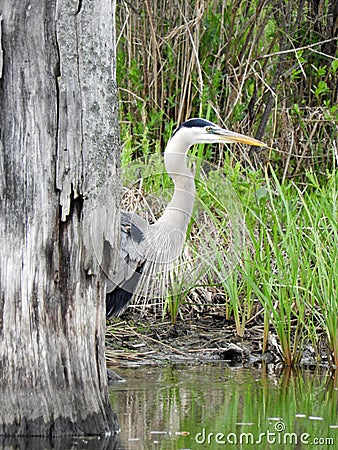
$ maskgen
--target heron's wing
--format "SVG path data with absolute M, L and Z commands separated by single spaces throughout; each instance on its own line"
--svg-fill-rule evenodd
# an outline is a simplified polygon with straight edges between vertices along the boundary
M 147 222 L 137 215 L 126 211 L 121 211 L 121 244 L 118 264 L 116 273 L 111 279 L 107 281 L 106 290 L 109 293 L 122 286 L 134 276 L 134 283 L 136 282 L 134 273 L 140 273 L 140 268 L 143 264 L 145 259 L 144 242 L 144 236 L 148 225 Z M 131 287 L 124 286 L 129 289 Z

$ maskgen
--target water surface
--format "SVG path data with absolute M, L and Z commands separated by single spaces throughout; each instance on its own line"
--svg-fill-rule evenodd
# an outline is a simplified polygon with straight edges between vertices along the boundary
M 312 371 L 308 370 L 296 371 L 287 370 L 269 373 L 267 369 L 231 368 L 219 363 L 198 365 L 172 365 L 153 367 L 121 368 L 117 372 L 128 381 L 113 386 L 111 390 L 111 398 L 114 410 L 117 412 L 121 429 L 118 448 L 122 450 L 183 449 L 258 448 L 262 449 L 315 448 L 338 448 L 338 418 L 337 414 L 338 380 L 337 374 L 327 371 Z

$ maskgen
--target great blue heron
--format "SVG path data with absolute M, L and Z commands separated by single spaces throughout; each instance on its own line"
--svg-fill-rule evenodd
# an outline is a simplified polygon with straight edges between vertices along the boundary
M 193 208 L 196 188 L 193 175 L 186 163 L 186 158 L 189 148 L 195 144 L 228 143 L 241 143 L 256 146 L 265 146 L 264 143 L 250 137 L 224 129 L 207 120 L 199 118 L 193 118 L 185 122 L 175 130 L 167 144 L 164 154 L 165 169 L 174 183 L 174 192 L 171 200 L 163 214 L 154 224 L 150 225 L 138 215 L 125 211 L 121 211 L 121 238 L 120 259 L 116 273 L 107 283 L 106 308 L 107 317 L 118 316 L 126 309 L 137 289 L 145 279 L 157 271 L 165 272 L 179 255 L 182 249 Z

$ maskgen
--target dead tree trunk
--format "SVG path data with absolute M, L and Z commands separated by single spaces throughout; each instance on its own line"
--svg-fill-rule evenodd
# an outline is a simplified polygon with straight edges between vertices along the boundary
M 103 434 L 115 432 L 117 424 L 109 402 L 104 351 L 105 307 L 103 271 L 112 266 L 117 239 L 115 213 L 118 188 L 114 187 L 118 146 L 117 103 L 115 77 L 114 0 L 0 0 L 1 30 L 0 63 L 0 350 L 0 435 L 38 435 Z

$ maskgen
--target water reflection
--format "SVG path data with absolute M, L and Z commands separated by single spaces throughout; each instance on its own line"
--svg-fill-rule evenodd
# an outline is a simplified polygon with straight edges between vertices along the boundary
M 97 436 L 87 437 L 74 437 L 52 438 L 30 437 L 0 437 L 0 449 L 3 450 L 75 450 L 116 450 L 121 448 L 120 444 L 117 441 L 116 437 L 106 438 Z
M 118 448 L 122 450 L 183 449 L 256 448 L 305 448 L 315 445 L 319 448 L 336 448 L 338 441 L 337 390 L 337 374 L 328 371 L 294 370 L 284 370 L 278 373 L 263 370 L 230 368 L 221 364 L 185 366 L 170 365 L 163 367 L 144 367 L 120 369 L 118 373 L 129 381 L 112 387 L 111 398 L 122 429 Z

